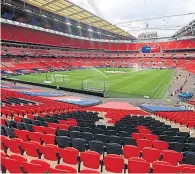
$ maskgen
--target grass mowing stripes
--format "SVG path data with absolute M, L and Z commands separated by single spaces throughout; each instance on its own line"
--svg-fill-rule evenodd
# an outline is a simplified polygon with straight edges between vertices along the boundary
M 153 69 L 145 69 L 136 71 L 135 69 L 119 68 L 101 68 L 97 69 L 94 68 L 84 69 L 73 70 L 69 72 L 62 71 L 38 74 L 33 74 L 18 76 L 14 76 L 14 78 L 26 81 L 34 82 L 39 83 L 43 83 L 46 79 L 46 75 L 49 81 L 52 75 L 57 74 L 68 75 L 70 80 L 66 82 L 62 83 L 63 82 L 54 82 L 50 85 L 59 86 L 72 88 L 79 89 L 83 89 L 83 81 L 88 80 L 96 82 L 105 82 L 109 84 L 109 89 L 104 93 L 110 97 L 141 97 L 148 96 L 151 98 L 157 98 L 162 99 L 173 77 L 173 70 L 169 70 L 167 69 L 163 70 Z

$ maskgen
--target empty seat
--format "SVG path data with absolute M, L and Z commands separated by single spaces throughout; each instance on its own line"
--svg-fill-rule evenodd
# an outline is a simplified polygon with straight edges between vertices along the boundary
M 13 153 L 21 154 L 21 150 L 20 147 L 23 141 L 21 139 L 17 138 L 12 138 L 14 139 L 5 139 L 3 140 L 3 144 L 7 149 L 8 147 L 8 152 L 7 150 L 8 155 L 12 154 Z
M 167 150 L 169 146 L 168 142 L 164 141 L 156 140 L 157 141 L 153 141 L 153 147 L 156 149 L 161 150 L 159 151 Z
M 167 135 L 159 135 L 159 139 L 162 141 L 170 142 L 171 140 L 171 136 Z
M 173 142 L 184 143 L 186 139 L 186 136 L 173 136 L 171 141 Z
M 92 133 L 88 132 L 82 132 L 81 135 L 81 137 L 87 141 L 92 141 L 94 139 L 94 135 Z
M 21 144 L 21 148 L 24 152 L 24 155 L 26 155 L 37 158 L 37 159 L 41 157 L 41 153 L 40 155 L 39 150 L 40 144 L 38 142 L 30 141 L 28 142 L 24 142 Z
M 105 134 L 105 130 L 98 128 L 94 128 L 94 134 Z
M 88 132 L 93 133 L 93 130 L 91 128 L 87 127 L 82 127 L 81 130 L 83 132 Z
M 65 172 L 63 173 L 75 173 L 76 174 L 77 172 L 78 171 L 74 168 L 70 166 L 60 164 L 56 166 L 55 169 L 64 170 Z
M 137 142 L 137 146 L 141 149 L 145 148 L 146 147 L 152 147 L 152 141 L 145 139 L 138 139 Z
M 108 136 L 116 135 L 116 131 L 114 130 L 107 130 L 106 133 L 107 137 Z
M 32 163 L 22 162 L 21 166 L 22 166 L 24 172 L 27 173 L 44 173 L 48 171 L 49 167 L 50 166 L 44 165 L 44 164 L 40 162 L 38 163 L 39 162 L 35 163 L 37 162 Z
M 44 145 L 46 146 L 41 146 L 40 145 L 39 150 L 42 154 L 41 159 L 42 159 L 49 162 L 51 166 L 52 167 L 56 166 L 58 162 L 58 158 L 59 148 L 57 146 L 53 145 Z
M 27 136 L 29 132 L 26 130 L 21 130 L 15 129 L 14 132 L 16 137 L 17 137 L 23 140 L 24 141 L 28 141 L 28 136 Z
M 171 143 L 170 144 L 170 149 L 173 150 L 177 151 L 178 152 L 182 152 L 183 151 L 185 147 L 185 143 L 181 143 L 173 142 Z
M 78 131 L 69 131 L 69 136 L 72 138 L 80 138 L 81 137 L 81 133 Z
M 158 136 L 153 134 L 146 134 L 145 137 L 145 139 L 152 141 L 158 140 Z
M 66 136 L 56 136 L 56 139 L 55 139 L 58 146 L 58 147 L 63 148 L 72 146 L 71 145 L 71 141 L 70 137 Z
M 1 164 L 5 169 L 5 170 L 10 172 L 8 173 L 22 173 L 21 167 L 20 167 L 22 163 L 22 161 L 12 159 L 6 158 L 1 158 Z
M 45 133 L 48 134 L 56 135 L 56 128 L 45 127 Z
M 128 145 L 137 145 L 136 140 L 134 139 L 132 139 L 128 137 L 124 137 L 123 136 L 122 141 L 123 146 Z
M 140 155 L 140 150 L 137 146 L 129 145 L 125 145 L 123 149 L 124 157 L 124 158 L 128 159 L 132 157 L 139 157 Z
M 179 169 L 177 166 L 170 165 L 162 163 L 161 163 L 157 162 L 159 163 L 153 164 L 153 173 L 179 173 L 180 170 Z
M 129 137 L 130 139 L 131 134 L 129 132 L 125 131 L 119 131 L 118 134 L 120 137 Z
M 69 148 L 60 149 L 59 153 L 59 157 L 60 156 L 62 161 L 59 163 L 63 163 L 62 162 L 66 164 L 75 165 L 79 164 L 78 163 L 79 150 L 78 152 L 78 150 L 74 148 L 68 147 Z
M 107 142 L 107 136 L 102 134 L 95 134 L 95 140 L 100 141 L 105 145 Z
M 81 152 L 84 152 L 87 148 L 87 141 L 85 139 L 79 138 L 75 138 L 71 140 L 72 142 L 72 146 L 77 149 Z
M 109 136 L 108 139 L 109 143 L 114 143 L 121 144 L 121 138 L 119 136 L 111 135 L 113 136 Z
M 131 138 L 134 139 L 138 140 L 139 139 L 143 139 L 144 138 L 144 134 L 138 133 L 132 133 L 132 134 Z
M 195 143 L 186 143 L 185 145 L 185 149 L 188 151 L 195 152 Z
M 184 163 L 188 164 L 195 165 L 195 153 L 191 153 L 187 154 L 186 159 L 185 157 Z
M 42 141 L 46 144 L 55 144 L 55 135 L 49 134 L 43 134 L 41 138 Z
M 56 132 L 57 136 L 69 136 L 69 131 L 67 130 L 57 129 Z
M 107 170 L 109 172 L 118 173 L 122 173 L 124 168 L 124 158 L 118 155 L 111 154 L 104 157 L 104 164 L 106 171 L 103 171 L 105 174 Z
M 148 147 L 146 147 L 142 149 L 142 158 L 151 163 L 159 159 L 161 154 L 161 151 L 157 149 Z
M 83 174 L 94 173 L 95 174 L 96 173 L 100 174 L 100 172 L 94 170 L 88 169 L 84 169 L 79 172 Z
M 150 171 L 150 163 L 144 160 L 145 159 L 136 158 L 132 157 L 134 158 L 129 158 L 128 161 L 128 168 L 127 166 L 128 170 L 128 173 L 149 173 Z
M 94 141 L 90 141 L 89 144 L 89 149 L 92 151 L 98 152 L 101 156 L 104 152 L 104 145 L 101 141 L 93 140 Z
M 41 145 L 41 138 L 43 134 L 42 134 L 39 132 L 30 132 L 28 133 L 28 137 L 31 141 L 35 141 L 40 143 Z
M 100 154 L 96 152 L 92 151 L 87 151 L 85 152 L 81 152 L 80 156 L 80 160 L 83 164 L 83 166 L 88 168 L 95 169 L 99 169 L 100 165 Z
M 182 153 L 177 152 L 172 150 L 163 150 L 162 153 L 162 157 L 163 155 L 162 161 L 164 161 L 168 162 L 173 165 L 177 165 L 178 163 L 178 162 L 182 161 L 183 156 Z
M 122 151 L 122 148 L 120 144 L 114 143 L 107 143 L 106 146 L 106 150 L 107 154 L 114 154 L 121 155 Z

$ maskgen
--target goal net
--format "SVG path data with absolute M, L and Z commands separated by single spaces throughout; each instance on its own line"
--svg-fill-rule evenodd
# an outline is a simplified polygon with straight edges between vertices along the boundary
M 83 89 L 91 91 L 104 92 L 109 90 L 109 85 L 107 81 L 96 80 L 88 79 L 86 80 L 84 80 L 83 83 Z
M 69 75 L 53 74 L 55 75 L 51 75 L 51 82 L 54 83 L 64 83 L 69 81 L 70 79 L 69 80 Z

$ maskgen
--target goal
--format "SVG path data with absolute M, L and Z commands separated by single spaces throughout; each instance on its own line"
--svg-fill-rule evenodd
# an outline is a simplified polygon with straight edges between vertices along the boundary
M 69 81 L 70 80 L 69 75 L 53 74 L 55 75 L 51 75 L 51 82 L 54 83 L 64 83 Z
M 104 92 L 109 90 L 109 85 L 107 81 L 96 80 L 92 79 L 86 79 L 88 80 L 84 80 L 83 83 L 83 88 L 84 90 L 93 91 L 100 92 Z

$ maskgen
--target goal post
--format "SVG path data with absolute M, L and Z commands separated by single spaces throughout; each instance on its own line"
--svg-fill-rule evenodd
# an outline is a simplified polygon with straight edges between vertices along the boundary
M 109 83 L 106 81 L 98 80 L 90 79 L 86 79 L 88 80 L 83 80 L 83 89 L 85 90 L 92 91 L 101 92 L 105 92 L 109 90 Z
M 55 74 L 53 75 L 51 75 L 51 82 L 54 83 L 65 83 L 69 81 L 70 80 L 69 75 Z

